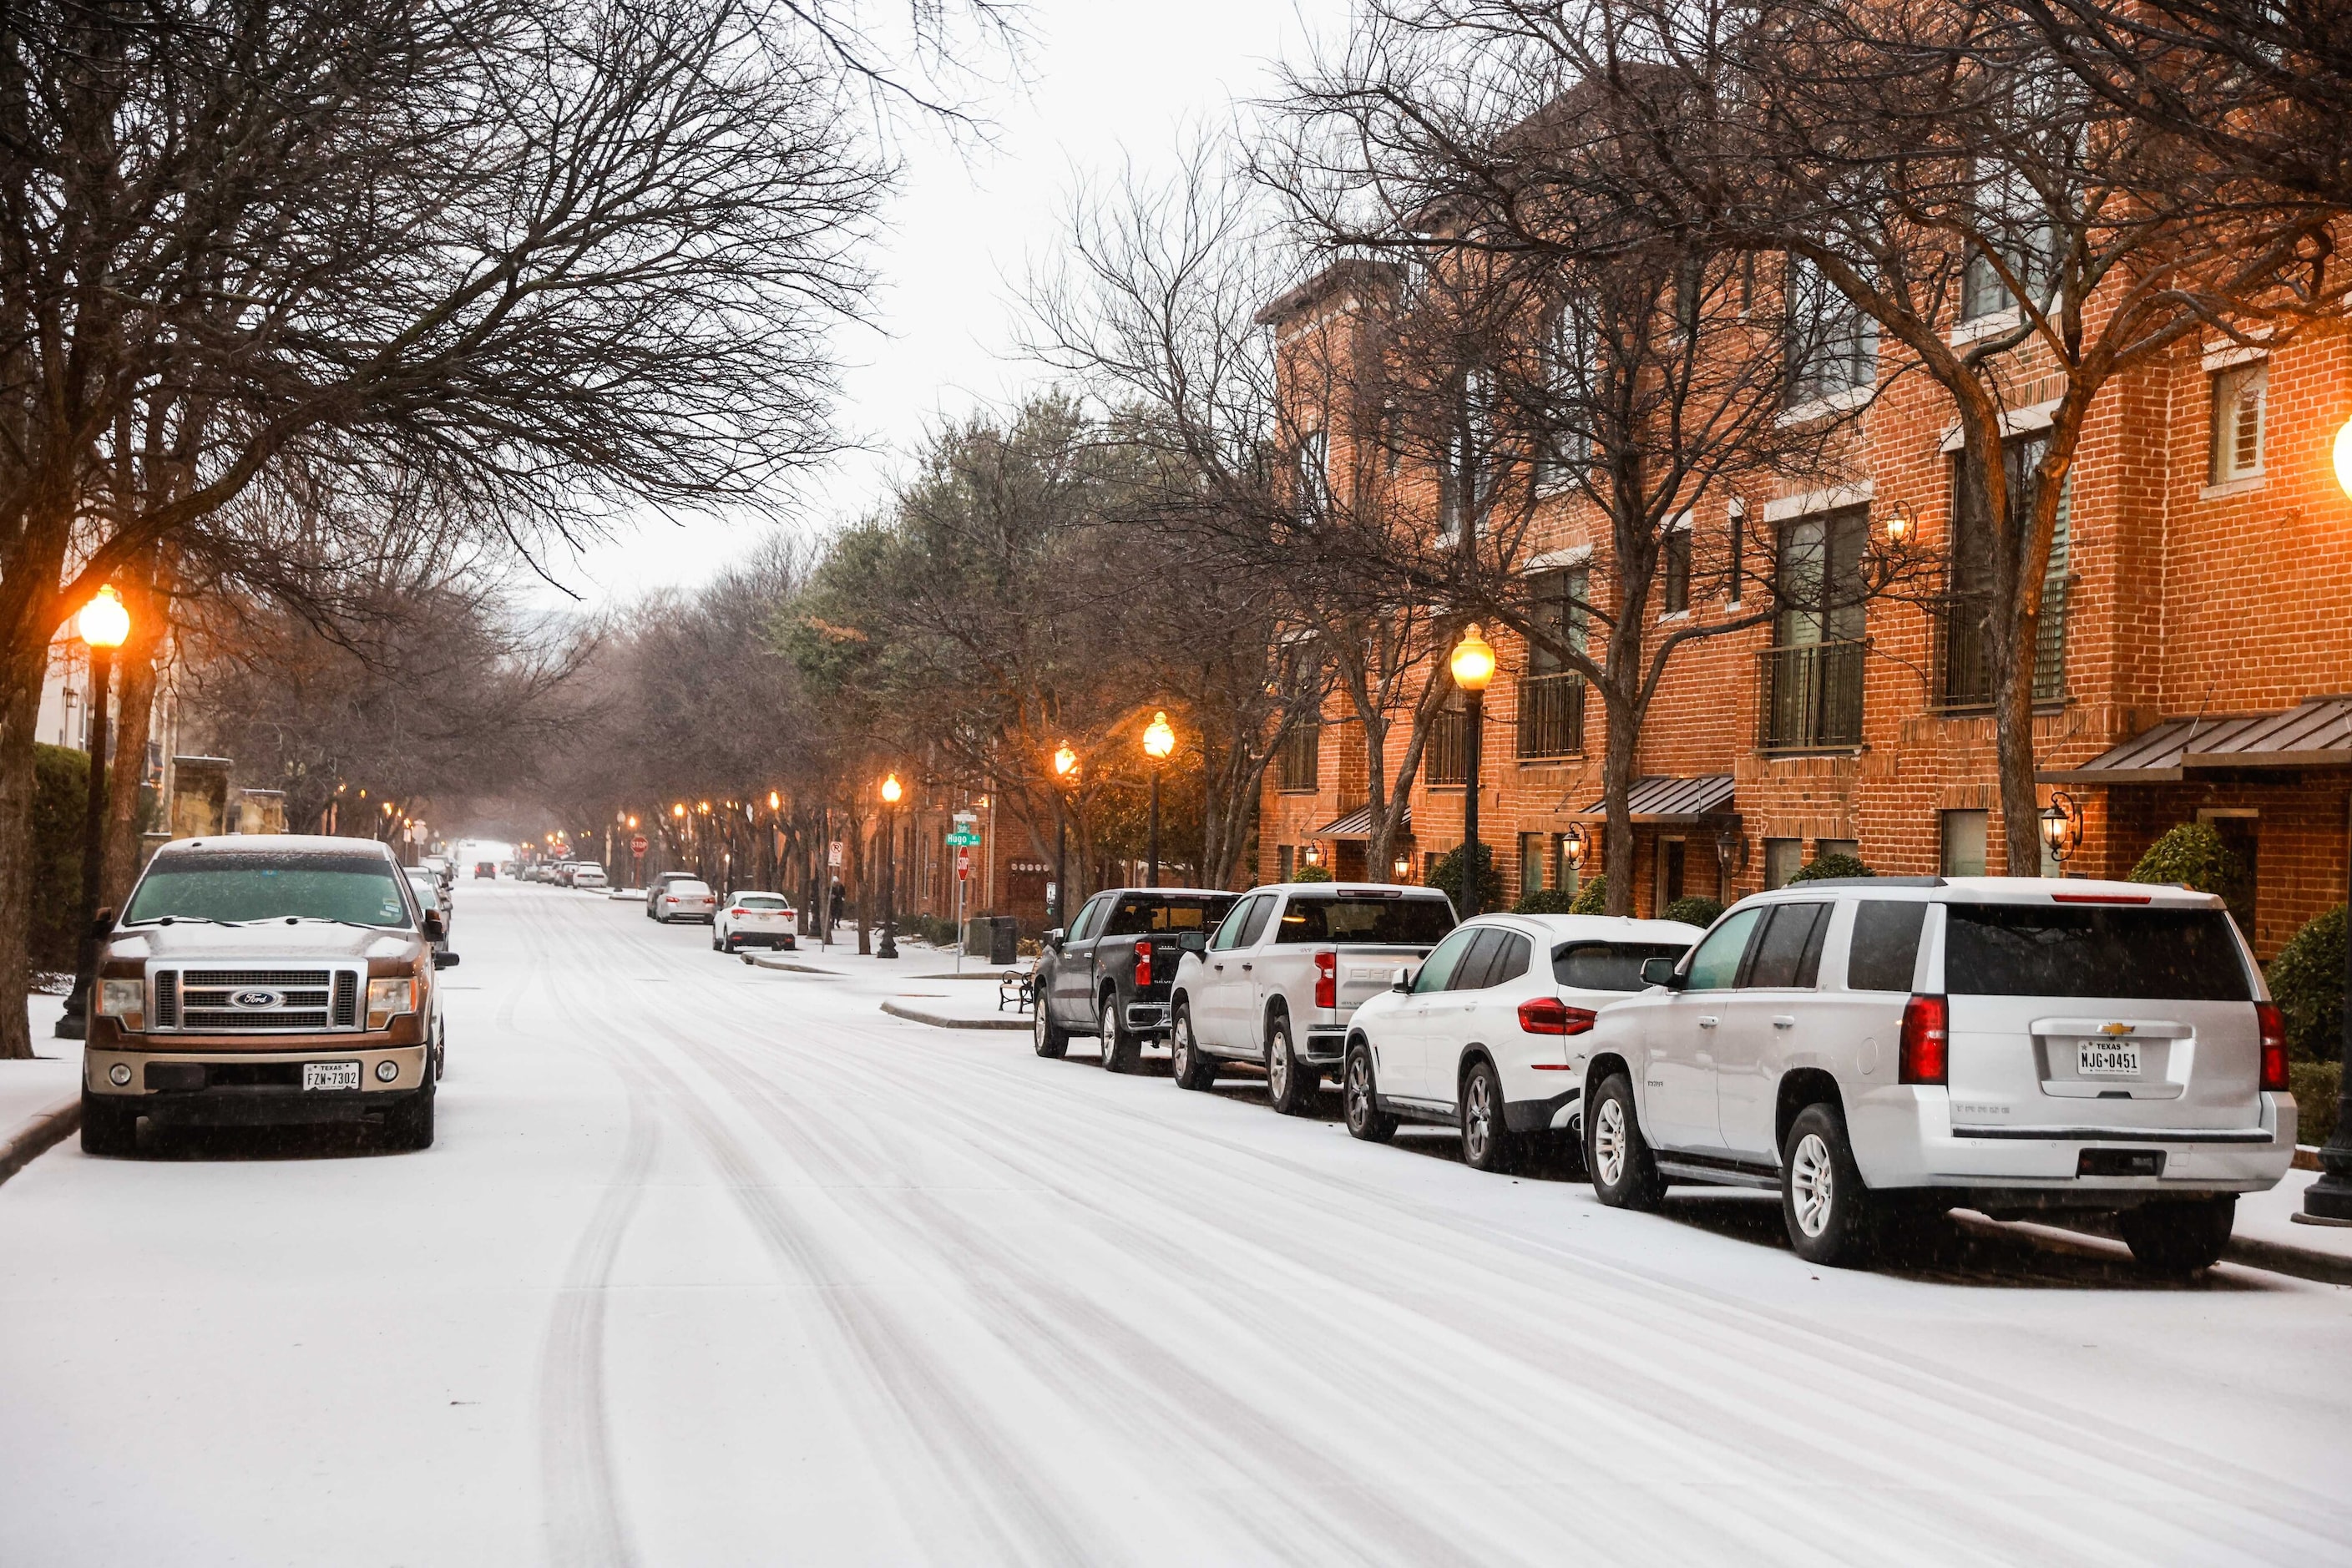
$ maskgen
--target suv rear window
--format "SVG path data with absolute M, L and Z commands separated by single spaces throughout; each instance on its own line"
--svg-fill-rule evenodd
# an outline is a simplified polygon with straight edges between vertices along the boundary
M 1864 899 L 1857 904 L 1850 945 L 1846 983 L 1849 989 L 1909 992 L 1913 985 L 1917 951 L 1927 906 L 1926 902 Z
M 1234 896 L 1220 898 L 1160 899 L 1137 897 L 1119 900 L 1101 934 L 1111 936 L 1140 935 L 1153 932 L 1202 931 L 1215 926 L 1235 902 Z
M 1293 898 L 1283 912 L 1276 942 L 1286 943 L 1328 942 L 1401 945 L 1430 945 L 1441 940 L 1457 924 L 1449 905 L 1440 899 L 1427 898 L 1339 895 L 1320 898 Z
M 1651 957 L 1664 957 L 1678 961 L 1687 950 L 1687 944 L 1601 942 L 1565 942 L 1552 950 L 1551 962 L 1556 984 L 1564 987 L 1602 991 L 1634 992 L 1644 988 L 1640 977 L 1641 965 Z
M 2072 908 L 1953 903 L 1947 907 L 1946 989 L 1952 994 L 2201 1001 L 2250 1001 L 2253 998 L 2244 964 L 2225 910 L 2108 907 Z

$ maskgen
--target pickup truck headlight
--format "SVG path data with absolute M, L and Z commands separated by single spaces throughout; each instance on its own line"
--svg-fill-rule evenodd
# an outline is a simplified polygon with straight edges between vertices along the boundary
M 372 979 L 369 984 L 367 1000 L 367 1028 L 374 1030 L 385 1028 L 394 1017 L 415 1011 L 415 981 L 413 976 Z
M 103 979 L 99 982 L 98 1013 L 116 1019 L 122 1027 L 134 1031 L 142 1029 L 146 984 L 142 979 Z

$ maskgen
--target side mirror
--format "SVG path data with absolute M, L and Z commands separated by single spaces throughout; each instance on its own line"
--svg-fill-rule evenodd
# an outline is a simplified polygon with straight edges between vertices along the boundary
M 439 949 L 435 951 L 432 956 L 433 965 L 436 970 L 456 966 L 460 963 L 460 955 L 454 952 L 444 949 Z
M 424 911 L 422 919 L 422 929 L 426 938 L 438 942 L 446 937 L 446 924 L 438 909 L 430 909 Z
M 1045 942 L 1052 949 L 1058 952 L 1063 948 L 1066 934 L 1063 928 L 1054 928 L 1045 933 Z
M 1179 947 L 1181 952 L 1199 953 L 1205 952 L 1207 944 L 1205 933 L 1196 931 L 1187 931 L 1179 935 Z
M 1391 979 L 1391 989 L 1400 993 L 1411 993 L 1413 976 L 1412 971 L 1403 966 L 1393 969 Z
M 1676 974 L 1677 960 L 1670 957 L 1658 956 L 1646 959 L 1641 967 L 1640 977 L 1645 985 L 1664 986 L 1669 989 L 1678 990 L 1682 988 L 1681 978 Z

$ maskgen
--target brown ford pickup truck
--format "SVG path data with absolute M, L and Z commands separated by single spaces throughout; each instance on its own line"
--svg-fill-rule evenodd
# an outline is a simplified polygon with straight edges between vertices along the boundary
M 93 1154 L 133 1154 L 141 1118 L 158 1127 L 365 1122 L 396 1148 L 429 1147 L 444 1047 L 436 971 L 455 963 L 438 910 L 422 907 L 390 849 L 370 839 L 289 836 L 230 836 L 173 842 L 159 848 L 100 942 L 95 1008 L 85 1046 L 82 1147 Z

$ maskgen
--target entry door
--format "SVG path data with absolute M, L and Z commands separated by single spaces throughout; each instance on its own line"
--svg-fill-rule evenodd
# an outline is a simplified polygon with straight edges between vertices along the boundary
M 1653 1142 L 1664 1148 L 1713 1153 L 1722 1152 L 1715 1079 L 1722 1027 L 1736 992 L 1742 961 L 1759 920 L 1758 909 L 1739 910 L 1715 926 L 1690 958 L 1684 987 L 1653 1015 L 1643 1087 L 1643 1128 Z

